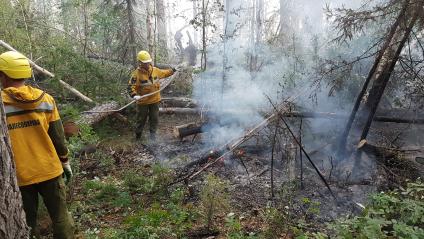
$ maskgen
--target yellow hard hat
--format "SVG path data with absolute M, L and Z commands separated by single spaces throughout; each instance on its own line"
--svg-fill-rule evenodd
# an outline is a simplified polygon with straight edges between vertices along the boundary
M 9 51 L 0 55 L 0 72 L 2 72 L 6 74 L 9 78 L 16 79 L 26 79 L 31 77 L 32 75 L 32 70 L 30 66 L 29 61 L 25 56 L 20 53 L 13 51 Z
M 152 62 L 152 59 L 150 55 L 147 51 L 140 51 L 139 53 L 138 51 L 137 60 L 138 60 L 144 63 L 148 63 Z

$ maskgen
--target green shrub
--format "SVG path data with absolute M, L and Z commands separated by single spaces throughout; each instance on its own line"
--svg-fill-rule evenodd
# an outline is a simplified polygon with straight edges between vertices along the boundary
M 167 187 L 172 180 L 172 176 L 170 170 L 158 164 L 153 165 L 151 175 L 145 176 L 134 171 L 130 171 L 125 175 L 124 180 L 124 184 L 131 192 L 136 193 L 145 193 L 149 194 L 151 193 L 155 193 L 159 195 L 167 195 Z
M 367 206 L 362 215 L 336 223 L 332 228 L 337 232 L 337 238 L 424 238 L 424 184 L 420 181 L 413 183 L 408 183 L 407 188 L 393 191 L 385 193 L 383 192 L 371 196 L 369 205 Z
M 200 197 L 200 204 L 203 215 L 205 219 L 206 226 L 209 230 L 212 226 L 213 218 L 217 214 L 226 212 L 228 210 L 229 206 L 228 183 L 215 176 L 212 174 L 208 174 L 206 178 L 206 183 L 201 192 Z
M 225 220 L 226 224 L 225 224 L 228 229 L 227 235 L 226 235 L 228 239 L 252 239 L 259 238 L 253 233 L 246 234 L 243 230 L 240 220 L 237 218 L 236 218 L 234 213 L 230 213 L 226 216 Z
M 191 227 L 197 217 L 196 213 L 192 211 L 191 207 L 185 206 L 182 203 L 182 191 L 176 190 L 171 195 L 171 202 L 166 204 L 154 203 L 150 208 L 142 210 L 135 215 L 131 216 L 126 219 L 127 228 L 125 233 L 122 233 L 120 238 L 182 238 Z

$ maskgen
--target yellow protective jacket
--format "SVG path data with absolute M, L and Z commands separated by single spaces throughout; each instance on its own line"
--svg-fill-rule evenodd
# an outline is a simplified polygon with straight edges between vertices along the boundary
M 23 86 L 18 88 L 12 87 L 7 88 L 1 91 L 1 95 L 5 108 L 7 124 L 12 146 L 16 168 L 17 177 L 19 186 L 29 185 L 46 181 L 56 177 L 63 173 L 61 162 L 67 160 L 68 149 L 65 145 L 65 140 L 61 120 L 53 97 L 39 89 L 29 86 Z
M 136 95 L 142 96 L 160 90 L 160 84 L 157 80 L 171 76 L 175 72 L 171 69 L 160 69 L 156 67 L 150 66 L 148 71 L 138 68 L 132 72 L 131 78 L 128 84 L 128 92 L 132 98 Z M 155 103 L 160 102 L 161 98 L 160 91 L 154 94 L 145 98 L 140 99 L 137 103 L 138 104 L 146 105 Z

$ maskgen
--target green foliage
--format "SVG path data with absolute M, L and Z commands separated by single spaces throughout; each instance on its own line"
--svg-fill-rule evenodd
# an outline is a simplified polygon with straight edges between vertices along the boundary
M 151 175 L 147 176 L 140 174 L 135 171 L 130 171 L 125 175 L 124 180 L 124 185 L 128 188 L 130 192 L 137 193 L 141 193 L 145 194 L 156 193 L 159 195 L 165 195 L 167 191 L 167 185 L 172 181 L 171 172 L 170 170 L 158 164 L 153 165 Z
M 80 115 L 80 111 L 74 106 L 69 104 L 65 105 L 58 111 L 60 111 L 60 115 L 63 122 L 73 121 L 74 122 L 79 119 Z
M 234 213 L 230 213 L 226 216 L 225 220 L 226 224 L 225 224 L 228 229 L 227 236 L 228 239 L 254 239 L 258 237 L 253 233 L 249 233 L 247 236 L 244 232 L 240 221 L 238 218 L 236 218 Z
M 401 189 L 386 193 L 381 193 L 371 196 L 370 203 L 364 211 L 362 215 L 349 219 L 344 220 L 332 226 L 336 231 L 339 238 L 418 238 L 424 238 L 424 184 L 420 181 L 413 183 L 408 183 L 407 189 Z
M 94 144 L 98 142 L 99 138 L 94 131 L 90 126 L 85 124 L 81 124 L 82 125 L 79 125 L 80 129 L 79 131 L 79 135 L 71 137 L 68 142 L 68 147 L 70 151 L 71 155 L 73 155 L 77 152 L 81 150 L 83 146 L 90 144 Z
M 281 233 L 282 233 L 288 230 L 289 226 L 287 223 L 288 213 L 287 211 L 280 212 L 279 210 L 273 207 L 267 206 L 263 214 L 263 217 L 265 221 L 266 226 L 261 236 L 266 239 L 279 238 Z
M 183 194 L 181 190 L 176 190 L 171 195 L 171 200 L 166 204 L 154 203 L 150 208 L 142 210 L 134 216 L 128 217 L 126 221 L 127 227 L 124 233 L 122 233 L 120 238 L 181 238 L 186 234 L 187 230 L 191 228 L 193 223 L 197 217 L 197 214 L 193 211 L 191 206 L 184 206 L 182 202 Z
M 114 207 L 127 207 L 132 204 L 132 199 L 129 193 L 117 185 L 112 182 L 102 182 L 98 180 L 90 180 L 85 182 L 83 187 L 84 193 L 97 203 L 108 204 Z
M 213 217 L 220 213 L 224 213 L 229 207 L 228 183 L 215 176 L 212 174 L 208 174 L 206 178 L 206 183 L 203 188 L 200 195 L 200 202 L 201 210 L 203 211 L 203 215 L 205 219 L 206 225 L 208 229 L 212 227 Z

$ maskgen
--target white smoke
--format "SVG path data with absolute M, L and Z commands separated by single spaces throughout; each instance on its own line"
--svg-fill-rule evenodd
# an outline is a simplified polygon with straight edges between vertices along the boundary
M 248 37 L 251 30 L 249 23 L 249 0 L 231 0 L 226 8 L 227 21 L 223 24 L 226 28 L 227 37 L 223 36 L 223 42 L 208 47 L 208 64 L 207 69 L 195 82 L 193 94 L 200 104 L 209 110 L 209 115 L 212 119 L 207 126 L 212 133 L 211 143 L 215 146 L 221 145 L 233 139 L 241 136 L 244 132 L 264 119 L 260 112 L 272 112 L 267 96 L 277 103 L 311 86 L 314 80 L 313 69 L 319 62 L 314 62 L 312 54 L 328 54 L 328 47 L 323 43 L 328 41 L 331 30 L 324 16 L 324 9 L 326 2 L 322 0 L 316 1 L 293 1 L 293 8 L 289 11 L 292 16 L 295 31 L 291 37 L 292 43 L 290 52 L 286 52 L 278 47 L 264 43 L 260 45 L 252 45 Z M 311 100 L 307 93 L 294 102 L 300 106 L 309 109 L 333 111 L 340 110 L 340 100 L 334 97 L 328 97 L 328 86 L 323 86 L 322 90 L 317 93 L 315 101 Z M 335 123 L 342 125 L 344 120 L 335 121 L 317 120 L 310 125 L 318 132 L 324 132 L 330 128 L 334 128 Z M 252 52 L 256 52 L 261 65 L 259 71 L 252 73 L 249 69 L 248 58 Z M 359 5 L 358 1 L 332 1 L 332 6 L 341 6 L 341 2 L 351 5 Z M 318 39 L 319 44 L 314 46 L 313 39 Z

